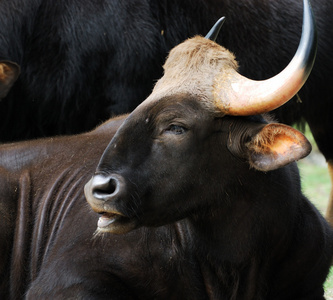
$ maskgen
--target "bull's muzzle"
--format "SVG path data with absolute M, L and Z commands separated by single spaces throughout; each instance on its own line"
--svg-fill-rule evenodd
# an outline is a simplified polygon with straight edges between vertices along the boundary
M 125 180 L 118 174 L 104 175 L 99 174 L 92 177 L 92 178 L 85 186 L 84 190 L 86 198 L 93 210 L 101 215 L 97 223 L 98 230 L 102 232 L 108 232 L 120 234 L 128 232 L 136 227 L 136 221 L 123 214 L 119 208 L 125 197 L 126 191 L 126 187 Z

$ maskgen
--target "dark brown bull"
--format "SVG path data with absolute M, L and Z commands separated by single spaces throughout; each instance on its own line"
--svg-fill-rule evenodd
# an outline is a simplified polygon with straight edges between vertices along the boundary
M 101 215 L 98 221 L 98 233 L 123 234 L 119 237 L 112 235 L 103 238 L 123 241 L 133 234 L 137 237 L 132 246 L 146 244 L 152 266 L 146 278 L 131 272 L 142 269 L 141 258 L 148 259 L 140 250 L 117 259 L 133 261 L 131 266 L 115 267 L 118 271 L 114 273 L 131 296 L 146 299 L 154 298 L 173 299 L 324 299 L 322 286 L 332 258 L 333 233 L 326 221 L 302 194 L 296 164 L 289 164 L 307 155 L 312 147 L 301 133 L 285 125 L 268 123 L 258 115 L 278 107 L 294 96 L 308 77 L 315 55 L 315 33 L 306 0 L 302 38 L 296 55 L 286 69 L 274 77 L 262 82 L 254 82 L 236 73 L 237 65 L 232 54 L 212 41 L 199 37 L 188 40 L 173 49 L 164 66 L 164 75 L 157 83 L 151 95 L 133 111 L 121 126 L 104 152 L 95 174 L 84 188 L 88 202 L 95 211 Z M 161 244 L 156 245 L 155 238 L 161 238 Z M 158 285 L 161 275 L 164 284 Z M 164 244 L 165 238 L 170 244 Z
M 311 147 L 302 134 L 288 126 L 266 122 L 261 116 L 232 116 L 224 109 L 219 95 L 223 92 L 217 81 L 214 90 L 203 84 L 202 79 L 214 81 L 216 66 L 239 79 L 234 70 L 236 63 L 228 51 L 208 40 L 197 37 L 178 46 L 171 54 L 165 66 L 165 76 L 160 80 L 151 96 L 129 116 L 111 120 L 91 132 L 85 134 L 4 145 L 0 146 L 0 207 L 2 217 L 0 221 L 0 295 L 1 299 L 267 299 L 323 299 L 323 283 L 327 275 L 333 251 L 333 232 L 321 215 L 302 194 L 296 164 L 291 162 L 307 155 Z M 308 58 L 295 91 L 300 87 L 308 73 L 315 53 L 306 46 L 314 38 L 310 36 L 300 46 Z M 176 63 L 178 72 L 173 72 L 173 62 L 190 55 L 188 68 Z M 190 76 L 185 82 L 180 79 L 197 68 L 197 76 Z M 102 215 L 98 216 L 87 203 L 83 193 L 84 184 L 89 204 Z M 98 173 L 85 185 L 96 168 Z M 93 237 L 98 219 L 98 232 Z M 272 90 L 275 98 L 283 99 Z M 173 77 L 177 79 L 179 84 L 174 84 Z M 101 231 L 119 233 L 113 235 Z M 215 53 L 222 59 L 215 59 Z

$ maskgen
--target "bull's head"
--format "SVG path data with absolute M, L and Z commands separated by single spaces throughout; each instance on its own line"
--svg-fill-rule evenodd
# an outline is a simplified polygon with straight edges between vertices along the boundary
M 262 81 L 252 81 L 238 74 L 236 61 L 231 53 L 211 40 L 197 36 L 173 48 L 164 66 L 165 74 L 157 83 L 151 95 L 129 115 L 104 152 L 95 174 L 85 187 L 86 198 L 93 209 L 102 215 L 98 222 L 98 230 L 115 233 L 125 233 L 139 226 L 158 226 L 181 219 L 221 204 L 227 196 L 243 184 L 239 189 L 246 189 L 246 181 L 253 185 L 259 184 L 270 172 L 284 166 L 305 156 L 311 151 L 311 145 L 301 133 L 286 125 L 269 123 L 260 115 L 278 107 L 293 97 L 302 86 L 308 76 L 313 64 L 316 50 L 316 39 L 313 17 L 308 2 L 304 0 L 304 12 L 302 36 L 296 55 L 287 67 L 275 77 Z
M 7 94 L 18 77 L 20 73 L 20 67 L 16 63 L 6 60 L 0 60 L 0 100 L 4 98 Z

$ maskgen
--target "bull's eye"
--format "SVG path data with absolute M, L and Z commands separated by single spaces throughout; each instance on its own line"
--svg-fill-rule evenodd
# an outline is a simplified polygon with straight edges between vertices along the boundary
M 182 126 L 178 125 L 175 125 L 173 124 L 169 126 L 165 131 L 165 132 L 178 135 L 185 133 L 188 130 Z

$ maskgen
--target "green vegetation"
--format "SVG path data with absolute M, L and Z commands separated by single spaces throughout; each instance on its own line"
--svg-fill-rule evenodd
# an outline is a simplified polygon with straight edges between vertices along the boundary
M 330 273 L 327 280 L 326 281 L 325 285 L 325 289 L 327 296 L 327 300 L 329 300 L 333 299 L 333 267 L 331 267 Z
M 298 165 L 300 170 L 302 181 L 302 188 L 304 193 L 315 206 L 324 214 L 327 206 L 331 185 L 329 176 L 326 164 L 316 163 L 310 160 L 306 160 L 299 161 Z M 316 153 L 315 156 L 320 154 Z

